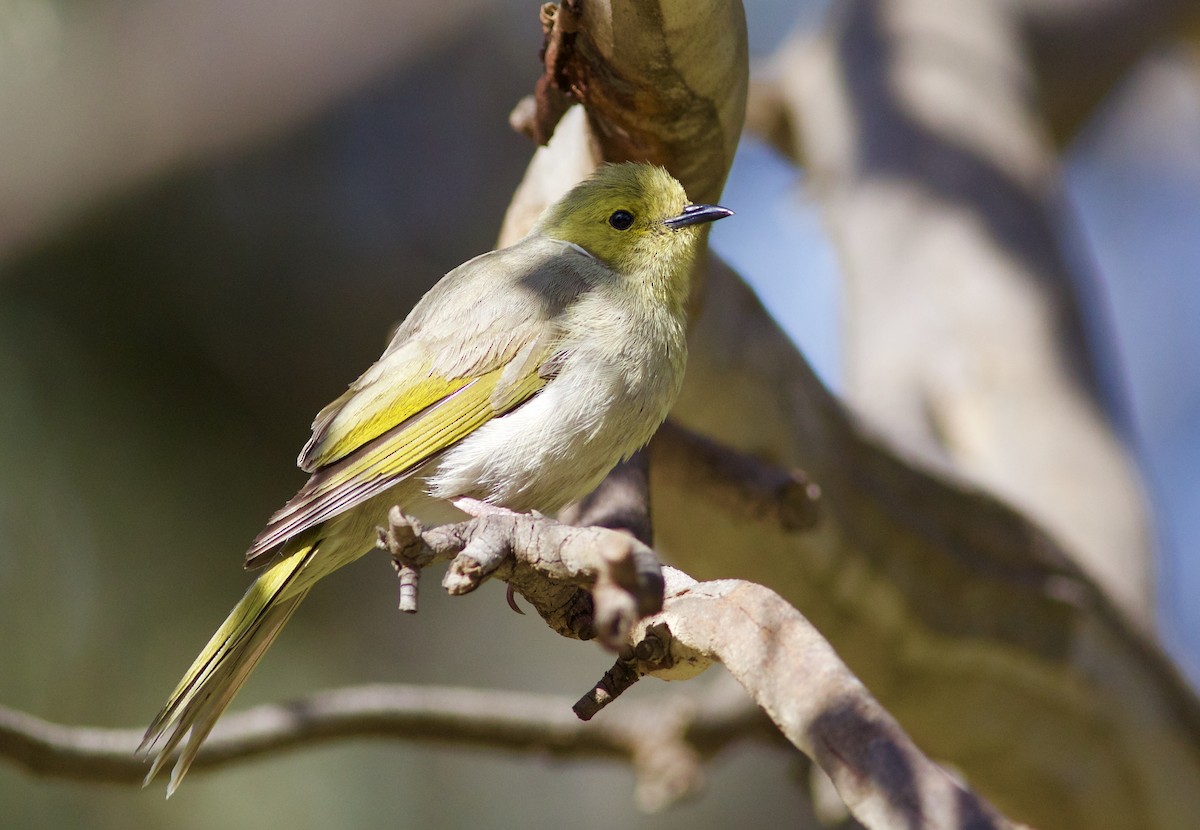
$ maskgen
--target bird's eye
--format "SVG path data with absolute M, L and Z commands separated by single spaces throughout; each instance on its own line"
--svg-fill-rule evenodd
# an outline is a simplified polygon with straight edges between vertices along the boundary
M 610 226 L 619 231 L 623 231 L 629 229 L 634 222 L 635 218 L 632 213 L 625 210 L 617 210 L 609 217 L 608 222 Z

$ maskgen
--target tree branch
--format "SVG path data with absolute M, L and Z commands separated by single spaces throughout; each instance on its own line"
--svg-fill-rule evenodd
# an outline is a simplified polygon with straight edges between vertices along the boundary
M 645 671 L 668 677 L 681 670 L 685 677 L 698 670 L 708 659 L 722 662 L 795 746 L 803 751 L 829 776 L 853 816 L 868 828 L 1011 828 L 1016 826 L 921 753 L 902 729 L 843 664 L 823 637 L 791 606 L 768 588 L 737 580 L 696 583 L 675 573 L 668 581 L 674 586 L 662 613 L 643 622 L 644 639 L 657 641 L 656 654 L 640 662 Z
M 479 747 L 573 759 L 602 758 L 632 762 L 638 775 L 639 796 L 649 808 L 665 807 L 669 800 L 695 791 L 702 781 L 700 762 L 734 743 L 749 739 L 778 742 L 764 717 L 742 696 L 711 689 L 700 695 L 626 704 L 619 716 L 588 725 L 571 714 L 571 699 L 556 696 L 431 686 L 388 684 L 330 690 L 284 703 L 259 706 L 226 716 L 208 739 L 191 771 L 216 771 L 246 761 L 269 757 L 283 751 L 357 738 L 383 738 L 434 744 Z M 62 726 L 0 706 L 0 756 L 35 776 L 141 786 L 146 770 L 144 761 L 134 755 L 143 730 Z M 673 768 L 648 761 L 660 754 L 690 760 Z M 666 713 L 671 713 L 672 728 L 663 728 Z
M 487 514 L 469 521 L 426 529 L 394 507 L 389 516 L 390 527 L 381 534 L 381 543 L 392 555 L 404 580 L 406 571 L 416 571 L 438 562 L 451 562 L 442 585 L 453 595 L 467 594 L 491 577 L 502 579 L 522 595 L 554 630 L 566 637 L 585 639 L 597 637 L 610 649 L 623 644 L 636 620 L 661 608 L 663 585 L 658 559 L 650 548 L 630 535 L 602 527 L 572 527 L 544 517 L 505 511 Z
M 1064 223 L 1056 158 L 1046 138 L 1029 81 L 1016 22 L 1008 8 L 991 0 L 855 0 L 844 5 L 821 39 L 804 45 L 783 80 L 812 171 L 814 186 L 845 266 L 847 293 L 847 394 L 858 414 L 902 453 L 933 469 L 946 470 L 997 493 L 1048 529 L 1134 621 L 1151 627 L 1150 539 L 1138 480 L 1104 410 L 1068 263 L 1061 250 L 1057 229 Z
M 830 775 L 853 815 L 870 828 L 888 828 L 1013 827 L 1001 815 L 923 756 L 802 616 L 771 590 L 741 582 L 699 583 L 673 570 L 662 612 L 644 619 L 632 640 L 626 639 L 622 659 L 638 673 L 670 679 L 691 679 L 717 660 L 724 663 L 785 736 Z M 625 707 L 595 727 L 568 721 L 562 700 L 540 696 L 389 686 L 376 686 L 330 692 L 281 706 L 260 707 L 225 719 L 197 759 L 196 769 L 210 768 L 289 747 L 341 737 L 385 736 L 553 752 L 560 755 L 626 757 L 638 768 L 642 802 L 657 807 L 695 789 L 700 779 L 700 760 L 737 738 L 764 734 L 755 709 L 718 695 L 699 705 Z M 544 613 L 540 599 L 590 583 L 597 610 L 604 606 L 603 586 L 623 570 L 618 558 L 594 555 L 607 539 L 631 548 L 639 544 L 626 535 L 600 529 L 567 527 L 549 519 L 513 514 L 486 516 L 457 525 L 424 531 L 397 515 L 388 534 L 393 554 L 428 563 L 452 556 L 451 583 L 468 578 L 474 585 L 491 574 L 510 579 Z M 134 730 L 68 729 L 8 710 L 0 710 L 0 753 L 32 771 L 64 777 L 132 783 L 141 779 L 142 765 L 132 753 L 140 737 Z M 502 561 L 483 568 L 473 551 L 502 549 Z M 547 622 L 564 633 L 551 610 Z
M 692 488 L 706 493 L 706 498 L 719 500 L 728 512 L 776 525 L 782 530 L 793 532 L 815 529 L 822 516 L 821 488 L 802 471 L 769 464 L 754 456 L 734 450 L 684 427 L 669 419 L 659 430 L 650 445 L 650 454 L 659 468 L 670 469 L 673 479 L 689 481 Z
M 610 702 L 644 673 L 668 679 L 690 679 L 716 660 L 723 662 L 787 737 L 830 776 L 854 816 L 869 827 L 1001 827 L 1013 826 L 992 808 L 927 759 L 836 656 L 832 648 L 801 615 L 774 592 L 750 583 L 729 582 L 698 584 L 680 572 L 672 571 L 661 612 L 641 621 L 632 648 L 623 648 L 617 666 L 576 711 L 586 718 Z M 654 609 L 663 584 L 632 565 L 636 558 L 654 564 L 654 553 L 627 535 L 599 528 L 574 528 L 543 518 L 506 513 L 425 531 L 394 511 L 388 538 L 392 553 L 418 563 L 453 558 L 446 583 L 453 594 L 466 577 L 472 589 L 490 574 L 506 579 L 534 605 L 552 628 L 568 636 L 579 636 L 578 601 L 564 600 L 562 591 L 590 584 L 598 634 L 613 649 L 628 641 L 631 627 Z M 750 478 L 742 467 L 738 478 Z
M 740 2 L 722 2 L 699 6 L 684 0 L 585 2 L 566 0 L 558 6 L 543 5 L 541 18 L 545 39 L 542 55 L 545 70 L 532 96 L 514 110 L 512 125 L 549 147 L 537 151 L 507 213 L 499 244 L 507 245 L 524 235 L 540 211 L 601 162 L 640 161 L 663 165 L 678 178 L 694 201 L 717 201 L 742 129 L 749 69 L 744 13 Z M 641 452 L 614 470 L 591 496 L 562 513 L 565 522 L 624 529 L 648 545 L 652 539 L 648 456 Z M 695 271 L 693 297 L 702 291 L 703 268 Z M 561 122 L 571 102 L 581 102 L 573 117 Z

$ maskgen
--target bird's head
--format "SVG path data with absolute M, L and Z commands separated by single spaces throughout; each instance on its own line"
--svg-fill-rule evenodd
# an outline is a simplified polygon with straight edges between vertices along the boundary
M 579 246 L 619 275 L 647 280 L 652 290 L 667 290 L 673 295 L 686 294 L 686 287 L 702 226 L 733 213 L 717 205 L 691 205 L 681 184 L 661 167 L 646 164 L 624 163 L 603 166 L 545 211 L 535 227 L 533 232 Z

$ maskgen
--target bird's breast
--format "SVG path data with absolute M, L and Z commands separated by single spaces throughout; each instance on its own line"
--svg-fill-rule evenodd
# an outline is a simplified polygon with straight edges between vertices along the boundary
M 669 323 L 664 331 L 610 332 L 600 336 L 594 331 L 563 342 L 565 357 L 556 376 L 534 397 L 508 413 L 485 424 L 446 453 L 430 483 L 430 493 L 443 499 L 466 495 L 515 510 L 553 512 L 593 490 L 613 466 L 645 444 L 665 418 L 680 388 L 686 355 L 681 322 L 626 319 L 623 325 L 643 327 Z M 621 320 L 605 322 L 620 328 Z M 623 339 L 614 342 L 609 334 Z

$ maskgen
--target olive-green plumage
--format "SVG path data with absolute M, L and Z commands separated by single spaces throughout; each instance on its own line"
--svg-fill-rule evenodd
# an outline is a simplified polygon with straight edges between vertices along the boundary
M 479 256 L 450 272 L 414 307 L 379 360 L 318 415 L 297 463 L 312 476 L 249 546 L 246 564 L 265 568 L 201 652 L 145 734 L 142 748 L 153 755 L 148 784 L 183 742 L 168 788 L 168 796 L 178 785 L 212 727 L 313 583 L 370 550 L 393 503 L 430 525 L 463 519 L 482 502 L 511 510 L 552 512 L 590 492 L 613 466 L 645 444 L 664 419 L 680 388 L 686 358 L 685 305 L 701 225 L 730 214 L 724 207 L 688 204 L 683 188 L 660 167 L 626 164 L 605 166 L 545 211 L 528 236 L 510 247 Z

